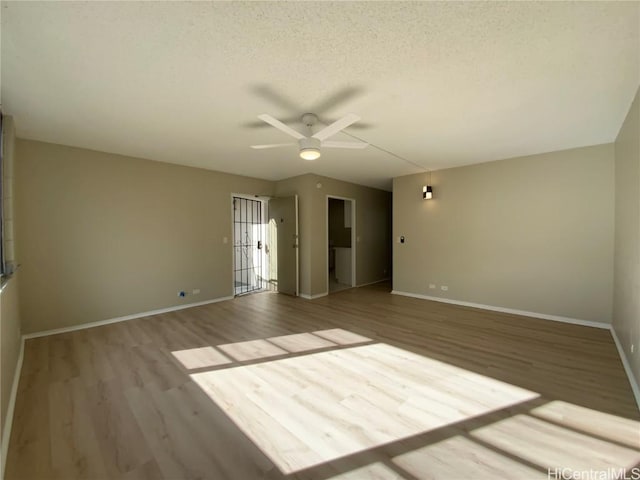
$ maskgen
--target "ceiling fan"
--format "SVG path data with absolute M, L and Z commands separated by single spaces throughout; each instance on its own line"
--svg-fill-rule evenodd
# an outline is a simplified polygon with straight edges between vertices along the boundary
M 342 148 L 361 149 L 367 147 L 369 143 L 357 142 L 327 141 L 327 139 L 360 119 L 360 117 L 354 114 L 349 114 L 327 126 L 314 134 L 311 129 L 318 121 L 317 115 L 311 113 L 307 113 L 302 116 L 302 123 L 307 127 L 309 134 L 306 136 L 293 129 L 275 118 L 267 114 L 260 114 L 258 118 L 298 140 L 299 152 L 300 157 L 306 160 L 315 160 L 321 156 L 320 147 L 335 148 Z M 295 143 L 284 143 L 282 144 L 252 145 L 251 148 L 256 149 L 264 149 L 295 145 Z

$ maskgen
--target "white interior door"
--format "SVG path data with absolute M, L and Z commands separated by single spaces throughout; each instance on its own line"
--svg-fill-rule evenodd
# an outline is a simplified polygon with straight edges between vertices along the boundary
M 299 233 L 298 226 L 298 195 L 287 197 L 279 197 L 270 199 L 268 204 L 269 212 L 269 233 L 270 243 L 269 247 L 270 267 L 270 280 L 279 292 L 296 296 L 299 294 L 299 252 L 298 237 Z

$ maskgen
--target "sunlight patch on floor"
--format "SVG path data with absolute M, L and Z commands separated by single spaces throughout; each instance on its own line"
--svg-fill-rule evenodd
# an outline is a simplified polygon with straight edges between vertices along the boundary
M 220 370 L 193 374 L 192 378 L 255 444 L 286 474 L 422 433 L 536 398 L 539 394 L 385 344 L 370 344 Z M 321 336 L 337 343 L 337 337 L 349 342 L 343 331 Z
M 273 357 L 284 356 L 291 353 L 299 353 L 370 342 L 369 338 L 341 329 L 332 329 L 321 331 L 286 335 L 219 345 L 170 352 L 187 370 L 210 368 L 241 362 L 247 362 L 256 361 Z
M 343 329 L 337 328 L 335 329 L 324 330 L 312 332 L 314 335 L 319 336 L 340 345 L 350 345 L 372 341 L 370 340 L 372 339 Z
M 387 466 L 380 462 L 375 462 L 359 468 L 356 468 L 347 472 L 332 476 L 328 480 L 405 480 L 405 478 Z
M 583 433 L 528 415 L 519 414 L 477 429 L 469 433 L 470 437 L 481 441 L 510 455 L 514 455 L 539 466 L 544 469 L 566 468 L 575 471 L 595 470 L 603 471 L 609 468 L 634 467 L 640 460 L 640 451 L 598 438 L 587 433 Z M 607 430 L 606 423 L 600 423 L 600 432 L 606 436 Z M 584 423 L 590 422 L 592 418 L 588 415 L 582 418 Z M 544 406 L 540 411 L 545 411 Z
M 303 333 L 299 334 L 295 334 L 269 338 L 268 340 L 279 347 L 293 353 L 326 348 L 331 347 L 336 347 L 335 343 L 320 337 L 311 333 Z
M 243 361 L 260 359 L 287 354 L 288 352 L 264 339 L 258 339 L 249 341 L 232 343 L 218 346 L 221 350 L 234 359 L 238 361 Z
M 453 478 L 481 480 L 506 479 L 548 479 L 547 473 L 520 462 L 516 459 L 503 455 L 462 436 L 455 436 L 445 440 L 405 453 L 393 458 L 393 462 L 403 470 L 418 478 L 449 479 Z
M 187 369 L 192 369 L 212 367 L 228 364 L 233 362 L 229 358 L 214 348 L 212 347 L 204 347 L 200 348 L 195 348 L 172 352 L 172 355 Z
M 616 442 L 640 450 L 640 422 L 569 403 L 562 401 L 556 400 L 531 410 L 530 415 L 570 428 Z

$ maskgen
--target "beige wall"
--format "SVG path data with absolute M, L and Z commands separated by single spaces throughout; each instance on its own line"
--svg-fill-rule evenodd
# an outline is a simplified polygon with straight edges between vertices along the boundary
M 0 294 L 0 434 L 4 433 L 8 405 L 16 366 L 19 354 L 21 338 L 20 314 L 18 304 L 18 273 L 16 273 L 4 285 Z M 14 127 L 11 117 L 4 117 L 4 176 L 4 196 L 5 218 L 11 220 L 13 216 L 13 204 L 11 200 L 13 184 L 14 138 Z M 7 257 L 13 259 L 13 245 Z M 7 447 L 4 443 L 7 439 L 3 439 L 3 453 Z M 11 238 L 12 232 L 7 232 Z M 9 240 L 12 245 L 14 240 Z
M 611 322 L 613 262 L 613 145 L 601 145 L 432 172 L 434 200 L 422 201 L 422 185 L 426 184 L 426 175 L 412 175 L 394 179 L 393 192 L 394 239 L 393 258 L 393 290 L 493 306 L 600 322 Z M 396 236 L 406 236 L 406 244 L 396 243 Z M 437 289 L 429 289 L 429 283 L 437 284 Z M 442 284 L 448 286 L 448 291 L 441 291 Z
M 640 310 L 640 97 L 640 89 L 631 107 L 615 143 L 615 248 L 613 326 L 631 366 L 636 381 L 640 385 Z M 631 353 L 631 344 L 634 344 L 634 354 Z
M 314 296 L 327 293 L 328 261 L 327 230 L 327 195 L 356 199 L 356 234 L 360 239 L 356 246 L 356 285 L 362 285 L 378 281 L 390 276 L 390 257 L 391 193 L 313 174 L 307 174 L 276 183 L 276 194 L 283 195 L 295 193 L 299 195 L 300 209 L 300 254 L 301 294 Z
M 271 195 L 299 194 L 300 236 L 300 292 L 308 296 L 326 292 L 327 267 L 326 198 L 328 194 L 356 199 L 356 225 L 360 239 L 356 257 L 357 284 L 364 284 L 383 279 L 390 270 L 390 193 L 311 174 L 274 182 L 57 145 L 19 139 L 17 143 L 16 192 L 18 257 L 21 264 L 21 305 L 24 333 L 54 329 L 232 295 L 231 193 Z M 181 299 L 177 297 L 177 291 L 199 289 L 202 293 Z
M 24 333 L 53 329 L 232 295 L 231 193 L 256 194 L 273 194 L 273 182 L 63 146 L 18 139 L 16 157 L 17 254 L 21 265 L 21 289 L 20 302 Z M 176 292 L 199 288 L 202 293 L 180 299 Z

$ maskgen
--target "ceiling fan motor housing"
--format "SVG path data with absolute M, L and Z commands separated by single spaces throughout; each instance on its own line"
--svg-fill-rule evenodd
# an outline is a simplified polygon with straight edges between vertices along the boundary
M 318 119 L 316 115 L 312 113 L 307 113 L 302 116 L 302 123 L 308 127 L 311 127 L 317 123 Z
M 321 141 L 318 139 L 311 137 L 306 137 L 299 140 L 300 149 L 302 150 L 307 149 L 319 149 L 321 145 Z
M 321 140 L 311 137 L 306 137 L 299 140 L 300 150 L 299 154 L 302 159 L 309 160 L 314 160 L 320 157 L 320 150 Z

